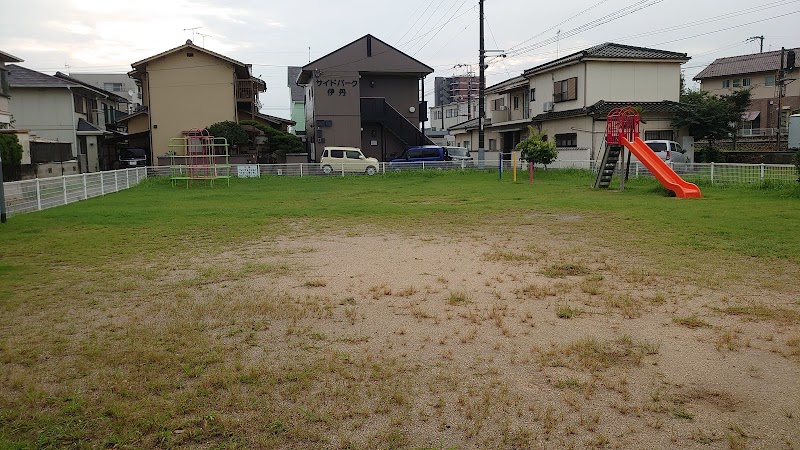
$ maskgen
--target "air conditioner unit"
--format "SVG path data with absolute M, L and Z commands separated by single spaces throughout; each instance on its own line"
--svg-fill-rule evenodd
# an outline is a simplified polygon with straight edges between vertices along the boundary
M 554 108 L 554 102 L 544 102 L 543 105 L 543 112 L 552 112 Z
M 502 105 L 498 107 L 498 110 L 503 111 L 507 110 L 509 108 L 506 105 Z

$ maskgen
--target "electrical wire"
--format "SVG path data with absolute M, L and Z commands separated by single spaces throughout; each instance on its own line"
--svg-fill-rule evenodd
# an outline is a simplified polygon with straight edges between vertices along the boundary
M 468 0 L 463 0 L 461 4 L 453 13 L 450 17 L 436 32 L 427 42 L 414 53 L 411 55 L 414 56 L 417 54 L 423 49 L 442 31 L 455 17 L 455 16 L 461 9 Z

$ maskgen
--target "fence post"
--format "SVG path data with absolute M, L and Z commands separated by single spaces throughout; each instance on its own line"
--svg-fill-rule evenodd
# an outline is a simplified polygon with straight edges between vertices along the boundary
M 499 180 L 502 180 L 503 166 L 503 153 L 501 152 L 499 152 L 498 157 L 499 155 L 499 160 L 498 158 L 499 163 L 498 168 L 499 166 Z
M 341 169 L 341 173 L 343 177 L 345 176 L 344 163 L 342 163 Z
M 300 177 L 303 177 L 303 164 L 301 163 L 299 164 L 300 168 Z
M 64 205 L 67 205 L 68 203 L 67 188 L 66 181 L 66 177 L 62 175 L 63 196 L 64 200 Z
M 101 197 L 105 195 L 104 184 L 104 180 L 103 173 L 105 173 L 101 171 L 100 174 L 101 193 Z
M 760 167 L 760 180 L 763 184 L 764 181 L 765 175 L 765 165 L 763 162 Z
M 425 168 L 425 161 L 422 161 L 422 169 L 424 172 Z
M 715 165 L 713 161 L 710 164 L 710 176 L 711 182 L 713 185 L 714 181 L 714 171 Z
M 126 169 L 126 189 L 129 189 L 130 187 L 130 182 L 129 177 L 130 169 Z
M 84 200 L 88 199 L 87 185 L 86 174 L 85 172 L 83 175 L 83 182 L 84 196 Z
M 118 171 L 114 171 L 115 185 L 115 191 L 113 192 L 118 192 L 119 190 L 118 173 Z
M 41 211 L 42 209 L 41 200 L 41 196 L 40 179 L 36 177 L 36 186 L 37 206 L 37 210 Z

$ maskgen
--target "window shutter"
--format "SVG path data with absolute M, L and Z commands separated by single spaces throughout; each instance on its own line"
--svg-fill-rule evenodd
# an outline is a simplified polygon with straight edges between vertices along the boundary
M 554 96 L 554 101 L 557 102 L 561 101 L 561 83 L 559 80 L 558 82 L 554 82 L 553 88 Z
M 573 78 L 571 78 L 567 80 L 567 100 L 573 100 L 577 99 L 577 77 Z

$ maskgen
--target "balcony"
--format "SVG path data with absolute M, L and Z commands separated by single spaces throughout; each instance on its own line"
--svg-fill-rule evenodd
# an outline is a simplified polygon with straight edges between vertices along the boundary
M 760 128 L 744 129 L 744 128 L 738 130 L 737 136 L 742 137 L 771 137 L 777 135 L 777 128 Z M 788 134 L 788 127 L 781 127 L 781 134 Z
M 263 80 L 255 78 L 251 78 L 247 80 L 237 80 L 235 86 L 235 92 L 236 100 L 242 102 L 257 102 L 257 97 L 258 93 L 266 91 L 266 86 Z

